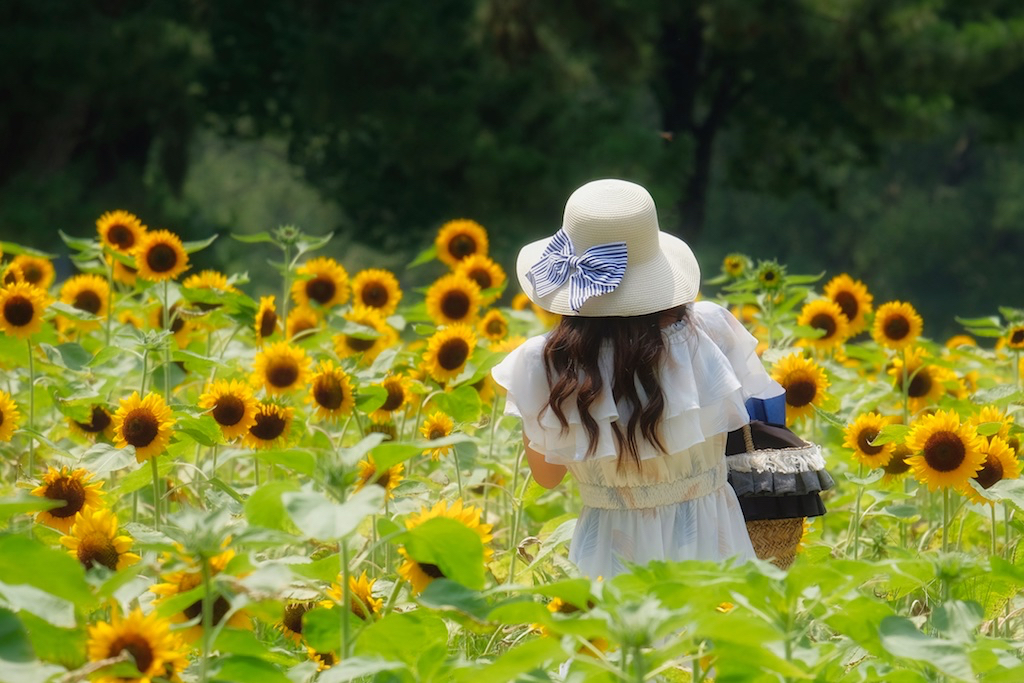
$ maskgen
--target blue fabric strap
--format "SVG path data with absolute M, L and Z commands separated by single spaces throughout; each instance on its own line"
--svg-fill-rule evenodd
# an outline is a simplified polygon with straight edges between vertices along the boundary
M 569 280 L 569 306 L 577 313 L 587 299 L 611 292 L 618 287 L 625 272 L 627 261 L 626 242 L 616 242 L 598 245 L 586 250 L 581 256 L 577 256 L 571 241 L 563 230 L 559 229 L 553 237 L 536 264 L 531 267 L 527 275 L 534 287 L 538 297 L 544 297 L 559 288 Z

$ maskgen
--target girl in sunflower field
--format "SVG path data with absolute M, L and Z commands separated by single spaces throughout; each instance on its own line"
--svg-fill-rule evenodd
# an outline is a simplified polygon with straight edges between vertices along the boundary
M 555 330 L 528 340 L 492 370 L 494 380 L 508 390 L 505 413 L 521 417 L 526 455 L 534 479 L 544 488 L 558 487 L 567 472 L 575 478 L 583 504 L 568 555 L 585 576 L 610 578 L 626 570 L 629 563 L 645 564 L 654 560 L 747 560 L 755 557 L 736 495 L 727 482 L 726 435 L 750 422 L 744 401 L 777 397 L 785 390 L 767 374 L 756 353 L 757 342 L 727 310 L 710 302 L 696 302 L 701 272 L 692 251 L 682 240 L 660 231 L 654 201 L 643 187 L 623 180 L 606 179 L 588 183 L 572 193 L 566 204 L 562 227 L 554 236 L 523 246 L 517 260 L 517 275 L 524 293 L 541 308 L 563 316 Z

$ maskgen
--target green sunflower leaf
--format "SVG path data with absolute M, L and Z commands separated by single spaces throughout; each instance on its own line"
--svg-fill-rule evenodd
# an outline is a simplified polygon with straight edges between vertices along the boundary
M 889 616 L 884 618 L 879 626 L 879 638 L 886 651 L 899 658 L 922 662 L 947 675 L 963 681 L 971 681 L 975 680 L 965 644 L 946 639 L 933 638 L 923 633 L 908 618 Z
M 479 394 L 470 384 L 463 384 L 449 392 L 436 394 L 433 399 L 434 402 L 441 411 L 448 415 L 456 422 L 473 422 L 480 416 L 482 405 Z
M 407 269 L 411 269 L 418 266 L 436 259 L 437 257 L 437 249 L 436 245 L 432 245 L 421 252 L 408 264 Z
M 86 580 L 82 565 L 65 551 L 47 547 L 39 542 L 24 536 L 11 535 L 0 537 L 0 582 L 12 585 L 27 584 L 78 606 L 90 606 L 94 601 L 90 587 Z
M 217 239 L 219 235 L 215 234 L 204 240 L 190 241 L 182 243 L 182 247 L 187 254 L 195 253 L 209 246 Z
M 291 518 L 306 537 L 322 540 L 339 539 L 353 532 L 367 517 L 380 511 L 383 506 L 385 492 L 380 486 L 369 486 L 355 493 L 346 501 L 340 504 L 330 501 L 321 494 L 313 492 L 286 492 L 282 494 L 282 501 Z
M 211 673 L 213 681 L 258 681 L 262 683 L 291 683 L 290 679 L 285 675 L 279 667 L 270 662 L 256 657 L 235 654 L 216 658 L 215 657 Z
M 991 316 L 972 318 L 963 318 L 958 316 L 954 316 L 954 319 L 960 324 L 966 327 L 977 328 L 997 328 L 1001 327 L 1001 320 L 996 316 Z
M 0 522 L 5 522 L 13 516 L 61 507 L 67 503 L 60 500 L 54 500 L 43 497 L 22 494 L 0 499 Z
M 387 660 L 405 662 L 415 665 L 420 653 L 436 646 L 446 647 L 448 640 L 448 630 L 441 618 L 422 610 L 402 613 L 392 613 L 364 629 L 360 634 L 355 645 L 355 654 L 377 656 Z
M 442 517 L 436 517 L 427 520 L 410 530 L 401 538 L 410 557 L 420 564 L 434 564 L 446 578 L 478 591 L 483 588 L 485 580 L 484 561 L 484 548 L 479 534 L 459 521 Z
M 112 472 L 138 465 L 134 446 L 129 445 L 124 448 L 117 448 L 109 444 L 98 442 L 83 453 L 78 465 L 89 471 L 96 477 L 103 477 Z
M 262 232 L 247 234 L 242 234 L 230 233 L 231 238 L 240 242 L 247 243 L 276 242 L 267 230 Z
M 282 531 L 294 532 L 295 528 L 281 499 L 284 493 L 295 492 L 299 491 L 299 485 L 293 481 L 287 479 L 270 482 L 265 484 L 251 494 L 246 501 L 244 506 L 246 517 L 251 525 Z
M 905 437 L 910 428 L 906 425 L 898 424 L 890 424 L 884 426 L 879 432 L 877 436 L 871 442 L 871 446 L 879 446 L 884 444 L 901 442 Z

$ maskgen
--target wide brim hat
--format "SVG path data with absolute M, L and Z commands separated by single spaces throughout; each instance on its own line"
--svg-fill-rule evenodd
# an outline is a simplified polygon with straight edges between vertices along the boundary
M 695 300 L 699 289 L 700 269 L 693 252 L 683 240 L 660 230 L 655 203 L 647 190 L 635 183 L 617 179 L 603 179 L 587 183 L 572 193 L 565 206 L 562 227 L 555 235 L 526 245 L 519 252 L 516 267 L 519 284 L 528 298 L 544 310 L 568 316 L 595 317 L 622 317 L 643 315 L 677 307 Z M 580 266 L 580 256 L 609 254 L 614 263 L 607 270 L 622 278 L 614 285 L 583 287 L 573 277 Z M 563 282 L 549 279 L 546 273 L 559 268 L 566 276 Z M 550 265 L 552 257 L 559 261 L 554 268 Z

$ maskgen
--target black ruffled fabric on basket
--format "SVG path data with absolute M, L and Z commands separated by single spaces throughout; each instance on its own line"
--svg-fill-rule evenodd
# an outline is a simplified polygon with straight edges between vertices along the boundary
M 753 450 L 763 468 L 752 467 L 747 457 L 742 468 L 737 469 L 739 458 L 729 463 L 729 482 L 736 492 L 746 521 L 821 516 L 825 511 L 819 492 L 832 488 L 834 482 L 823 466 L 824 462 L 820 456 L 820 449 L 802 440 L 784 426 L 753 420 L 749 424 Z M 726 456 L 741 456 L 752 454 L 742 429 L 729 433 L 726 448 Z M 820 467 L 796 469 L 801 463 L 817 463 Z

